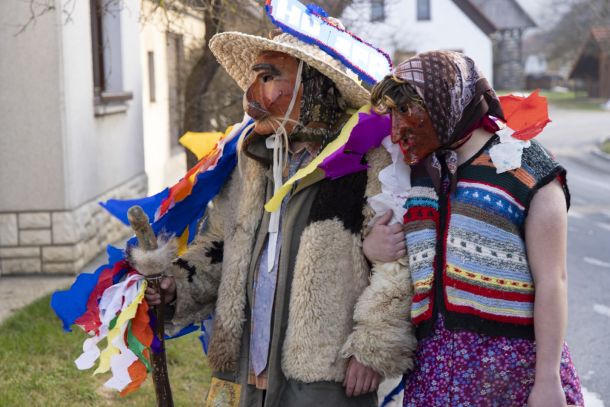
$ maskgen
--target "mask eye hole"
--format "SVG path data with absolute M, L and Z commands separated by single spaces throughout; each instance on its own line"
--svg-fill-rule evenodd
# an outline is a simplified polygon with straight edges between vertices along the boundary
M 273 80 L 273 76 L 271 75 L 266 74 L 261 77 L 262 82 L 265 83 L 269 82 L 269 81 Z

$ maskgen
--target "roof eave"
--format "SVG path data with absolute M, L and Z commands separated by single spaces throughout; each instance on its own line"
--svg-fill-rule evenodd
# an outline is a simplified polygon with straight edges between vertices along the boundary
M 528 22 L 528 24 L 521 27 L 519 28 L 534 28 L 539 26 L 536 23 L 529 15 L 521 6 L 518 1 L 512 1 L 524 17 Z
M 499 30 L 498 27 L 491 21 L 473 4 L 468 0 L 452 0 L 475 24 L 488 36 Z

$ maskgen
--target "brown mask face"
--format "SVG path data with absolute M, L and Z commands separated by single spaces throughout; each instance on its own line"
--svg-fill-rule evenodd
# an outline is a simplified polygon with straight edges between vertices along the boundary
M 391 138 L 393 143 L 398 143 L 405 157 L 405 161 L 410 165 L 416 164 L 433 152 L 440 148 L 441 144 L 434 129 L 432 122 L 425 108 L 419 105 L 412 104 L 399 107 L 391 110 L 392 128 Z
M 244 102 L 244 109 L 255 121 L 254 131 L 261 135 L 273 134 L 278 125 L 277 121 L 281 123 L 293 97 L 294 86 L 298 70 L 299 61 L 295 58 L 283 53 L 270 51 L 261 53 L 256 60 L 252 68 L 256 75 L 255 79 L 246 92 Z M 287 122 L 285 126 L 288 134 L 292 132 L 300 116 L 300 102 L 302 95 L 302 84 L 298 90 L 293 108 L 289 117 L 291 121 Z

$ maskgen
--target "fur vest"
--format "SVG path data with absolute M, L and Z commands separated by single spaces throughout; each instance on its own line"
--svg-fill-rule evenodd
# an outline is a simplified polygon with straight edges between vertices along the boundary
M 366 203 L 366 198 L 380 193 L 378 172 L 392 161 L 383 148 L 369 152 L 367 156 L 370 170 L 336 179 L 320 181 L 309 213 L 297 215 L 307 217 L 306 224 L 300 237 L 290 289 L 288 322 L 282 349 L 282 369 L 286 377 L 305 382 L 343 381 L 348 357 L 352 356 L 387 377 L 400 375 L 412 366 L 412 357 L 416 344 L 409 316 L 411 301 L 411 282 L 408 270 L 404 262 L 376 266 L 371 270 L 362 253 L 362 240 L 373 213 Z M 214 312 L 214 328 L 208 354 L 211 369 L 221 372 L 236 372 L 242 345 L 247 305 L 247 283 L 252 251 L 263 217 L 267 179 L 266 170 L 258 161 L 242 156 L 240 166 L 208 209 L 205 229 L 179 258 L 174 261 L 171 272 L 176 278 L 177 298 L 174 316 L 170 323 L 170 331 L 176 331 L 193 322 L 197 322 Z

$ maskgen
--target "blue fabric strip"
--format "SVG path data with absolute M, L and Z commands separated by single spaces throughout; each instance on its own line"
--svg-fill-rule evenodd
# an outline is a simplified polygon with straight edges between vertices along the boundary
M 203 216 L 210 200 L 216 196 L 231 174 L 237 163 L 237 142 L 240 137 L 236 136 L 224 146 L 223 154 L 213 170 L 199 174 L 190 195 L 183 200 L 177 203 L 162 217 L 151 225 L 156 235 L 162 232 L 180 236 L 187 227 L 189 228 L 189 243 L 193 240 L 198 222 Z M 55 292 L 51 298 L 51 306 L 57 315 L 62 321 L 64 330 L 71 331 L 70 327 L 86 310 L 89 297 L 97 284 L 101 272 L 124 259 L 124 251 L 109 245 L 107 249 L 108 257 L 108 264 L 100 267 L 93 273 L 81 273 L 68 290 Z M 140 205 L 150 219 L 154 219 L 155 214 L 163 201 L 169 194 L 168 188 L 153 196 L 139 199 L 127 200 L 111 200 L 100 204 L 123 223 L 128 224 L 127 211 L 132 205 Z M 192 324 L 173 337 L 178 337 L 198 329 L 197 325 Z M 137 240 L 134 236 L 127 242 L 128 246 L 137 244 Z M 123 277 L 124 273 L 119 273 L 112 282 L 116 283 Z M 249 120 L 242 128 L 246 127 L 253 122 Z
M 398 395 L 400 392 L 404 390 L 405 386 L 404 379 L 402 379 L 398 385 L 385 397 L 380 407 L 384 407 L 388 405 L 389 403 L 393 401 L 394 397 Z

